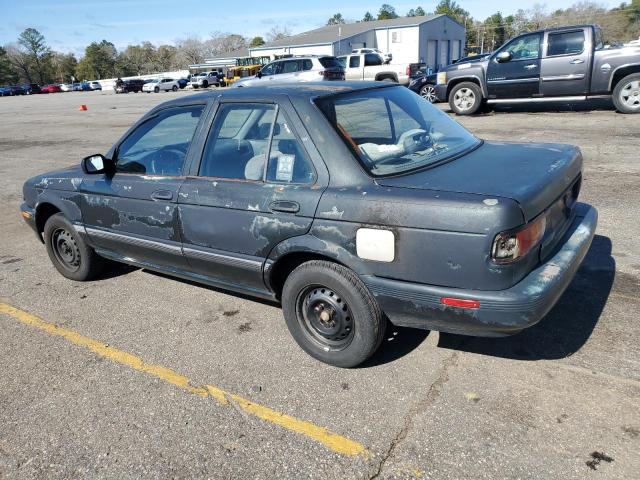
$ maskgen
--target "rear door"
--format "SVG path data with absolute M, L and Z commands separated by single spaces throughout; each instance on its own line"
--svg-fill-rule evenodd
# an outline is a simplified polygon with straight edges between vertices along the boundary
M 281 63 L 281 73 L 276 75 L 276 80 L 278 83 L 297 82 L 302 69 L 301 61 L 296 59 L 297 60 L 286 60 Z
M 571 30 L 547 32 L 546 37 L 546 50 L 542 62 L 542 89 L 541 93 L 546 96 L 586 95 L 588 87 L 591 53 L 593 49 L 591 39 L 586 37 L 590 30 L 580 28 Z
M 533 33 L 516 37 L 490 57 L 487 73 L 487 85 L 489 98 L 524 98 L 538 96 L 540 92 L 540 76 L 542 33 Z M 496 57 L 505 50 L 511 54 L 511 60 L 499 62 Z
M 261 270 L 269 253 L 277 244 L 288 238 L 306 233 L 310 228 L 318 202 L 328 182 L 328 174 L 325 166 L 288 99 L 282 95 L 276 103 L 269 103 L 259 100 L 242 102 L 220 101 L 203 147 L 200 162 L 192 166 L 191 173 L 180 188 L 178 204 L 182 222 L 183 250 L 192 270 L 218 284 L 259 294 L 266 292 Z

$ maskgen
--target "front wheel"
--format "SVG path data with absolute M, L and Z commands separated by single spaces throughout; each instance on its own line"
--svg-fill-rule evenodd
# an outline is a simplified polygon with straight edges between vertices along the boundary
M 386 327 L 386 321 L 376 301 L 356 274 L 344 266 L 325 261 L 314 260 L 305 263 L 296 268 L 287 278 L 282 293 L 282 306 L 288 329 L 300 347 L 313 357 L 327 364 L 345 368 L 355 367 L 371 357 L 381 344 Z
M 450 108 L 458 115 L 471 115 L 476 113 L 480 108 L 483 102 L 482 93 L 479 86 L 477 84 L 470 82 L 464 82 L 454 86 L 449 95 L 449 100 Z
M 628 114 L 633 113 L 640 113 L 640 73 L 635 73 L 622 78 L 617 84 L 613 92 L 613 101 L 616 108 L 619 112 Z
M 437 100 L 435 86 L 431 84 L 425 84 L 420 90 L 419 95 L 430 102 L 431 103 L 435 103 Z
M 207 88 L 209 85 L 208 81 L 207 80 L 203 80 L 202 85 L 203 88 Z
M 179 89 L 178 88 L 175 84 L 172 88 L 172 91 L 175 92 Z
M 155 87 L 154 90 L 155 93 L 159 93 L 160 90 L 159 87 Z
M 72 280 L 81 281 L 89 280 L 101 272 L 104 266 L 104 260 L 89 246 L 85 242 L 77 232 L 69 220 L 63 214 L 59 213 L 51 216 L 46 222 L 43 231 L 47 252 L 51 261 L 57 270 L 64 276 Z

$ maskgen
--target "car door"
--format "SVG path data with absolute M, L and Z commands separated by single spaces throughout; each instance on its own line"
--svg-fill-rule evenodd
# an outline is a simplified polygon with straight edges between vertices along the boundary
M 524 98 L 538 96 L 540 92 L 540 74 L 542 33 L 532 33 L 517 37 L 503 47 L 490 58 L 487 71 L 487 86 L 489 98 Z M 499 62 L 499 55 L 504 52 L 509 52 L 511 58 Z
M 180 226 L 177 205 L 178 191 L 184 179 L 183 166 L 189 152 L 191 143 L 206 104 L 193 105 L 165 108 L 145 118 L 130 130 L 114 149 L 115 173 L 86 176 L 80 187 L 82 195 L 80 206 L 86 231 L 92 242 L 99 251 L 113 257 L 136 263 L 184 269 L 188 266 L 181 252 Z
M 277 74 L 277 82 L 280 83 L 294 82 L 298 81 L 298 77 L 300 76 L 301 68 L 301 64 L 300 60 L 286 60 L 281 63 L 281 73 Z
M 542 89 L 541 93 L 545 96 L 583 95 L 587 94 L 590 68 L 590 62 L 592 47 L 590 39 L 586 39 L 585 29 L 581 28 L 565 31 L 547 32 L 545 41 L 546 49 L 542 62 Z
M 259 100 L 245 103 L 222 101 L 219 105 L 202 150 L 201 161 L 193 166 L 179 193 L 178 207 L 182 221 L 183 250 L 193 271 L 216 283 L 234 289 L 267 294 L 261 271 L 270 251 L 285 239 L 306 233 L 310 228 L 318 202 L 328 182 L 328 173 L 288 99 L 283 96 L 275 103 L 264 103 Z

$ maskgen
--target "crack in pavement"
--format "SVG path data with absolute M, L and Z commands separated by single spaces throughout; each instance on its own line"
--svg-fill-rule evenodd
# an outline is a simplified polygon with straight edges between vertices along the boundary
M 437 379 L 432 383 L 426 396 L 414 405 L 405 417 L 403 426 L 393 439 L 378 465 L 374 474 L 369 477 L 369 480 L 374 480 L 379 478 L 383 471 L 386 463 L 393 455 L 396 449 L 401 442 L 405 440 L 412 426 L 414 418 L 432 404 L 440 395 L 444 386 L 449 379 L 449 370 L 457 365 L 458 362 L 459 352 L 455 351 L 452 355 L 445 359 L 443 366 Z

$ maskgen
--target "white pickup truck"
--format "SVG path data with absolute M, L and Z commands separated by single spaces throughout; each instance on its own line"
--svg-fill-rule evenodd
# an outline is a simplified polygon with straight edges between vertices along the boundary
M 360 80 L 383 81 L 394 82 L 406 85 L 409 83 L 410 66 L 408 65 L 385 63 L 382 57 L 375 53 L 360 53 L 336 57 L 345 70 L 345 80 Z

